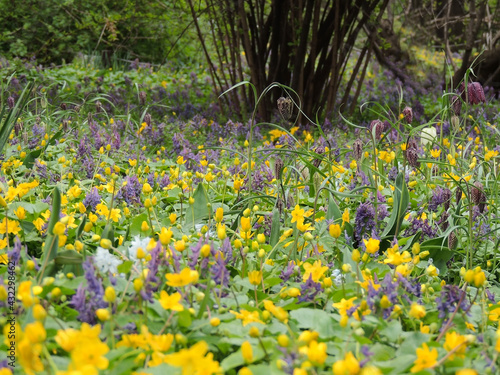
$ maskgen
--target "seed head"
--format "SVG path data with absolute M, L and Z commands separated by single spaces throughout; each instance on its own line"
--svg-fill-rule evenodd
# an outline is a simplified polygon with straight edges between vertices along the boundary
M 360 160 L 363 154 L 363 143 L 359 138 L 355 140 L 353 144 L 353 152 L 354 158 L 358 161 Z
M 318 146 L 314 151 L 315 153 L 320 155 L 325 153 L 325 148 L 322 146 Z M 317 168 L 318 168 L 321 162 L 321 159 L 317 158 L 316 157 L 313 161 L 313 165 Z
M 283 97 L 280 97 L 277 101 L 278 110 L 283 119 L 288 120 L 291 118 L 293 111 L 293 104 L 292 100 L 288 97 L 287 98 Z
M 7 104 L 9 109 L 13 109 L 15 105 L 15 101 L 14 97 L 10 96 L 9 96 L 7 100 Z
M 140 91 L 139 96 L 139 101 L 141 105 L 145 105 L 146 101 L 147 95 L 145 91 Z
M 411 147 L 406 150 L 406 158 L 410 166 L 414 167 L 415 168 L 419 168 L 420 166 L 420 162 L 418 162 L 418 154 L 416 148 Z
M 145 123 L 149 126 L 147 127 L 151 126 L 151 115 L 148 113 L 146 113 L 144 117 L 144 122 L 147 122 Z
M 455 116 L 459 116 L 461 112 L 462 105 L 462 101 L 460 97 L 460 96 L 457 95 L 453 97 L 452 102 L 452 110 Z
M 457 186 L 457 188 L 455 192 L 456 204 L 458 205 L 462 197 L 462 188 L 461 190 L 460 186 Z
M 456 235 L 454 231 L 453 231 L 449 234 L 448 241 L 448 247 L 453 250 L 456 246 L 458 242 L 457 236 Z
M 375 135 L 375 139 L 380 139 L 385 127 L 383 122 L 379 120 L 373 120 L 370 124 L 370 131 Z
M 412 108 L 407 106 L 407 107 L 404 108 L 402 112 L 404 116 L 404 117 L 408 124 L 411 124 L 413 119 L 413 115 Z
M 485 103 L 486 101 L 483 88 L 481 84 L 478 82 L 471 82 L 473 83 L 469 83 L 467 88 L 468 94 L 468 100 L 470 104 L 475 105 L 473 104 Z
M 283 161 L 280 157 L 276 157 L 274 167 L 275 177 L 278 181 L 280 179 L 282 170 L 283 170 L 284 165 Z

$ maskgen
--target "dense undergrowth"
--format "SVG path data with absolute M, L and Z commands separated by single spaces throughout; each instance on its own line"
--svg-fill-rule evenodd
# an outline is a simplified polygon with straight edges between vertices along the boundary
M 221 110 L 202 71 L 185 73 L 134 63 L 128 71 L 93 69 L 82 62 L 48 70 L 26 62 L 24 67 L 2 60 L 5 73 L 16 66 L 16 75 L 3 74 L 1 139 L 4 143 L 0 179 L 0 247 L 2 252 L 0 305 L 4 312 L 0 373 L 95 374 L 214 374 L 404 374 L 409 373 L 470 374 L 497 373 L 500 342 L 497 332 L 500 307 L 498 303 L 498 161 L 496 101 L 478 85 L 468 82 L 459 90 L 429 89 L 427 94 L 406 90 L 389 74 L 371 74 L 361 97 L 366 103 L 353 117 L 327 116 L 320 123 L 294 124 L 299 100 L 289 88 L 275 84 L 284 94 L 274 124 L 260 124 L 252 115 L 237 121 Z

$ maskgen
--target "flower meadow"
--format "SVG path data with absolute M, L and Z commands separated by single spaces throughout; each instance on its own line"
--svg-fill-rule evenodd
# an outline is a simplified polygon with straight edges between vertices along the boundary
M 466 80 L 457 89 L 409 96 L 386 75 L 374 78 L 365 97 L 385 96 L 390 103 L 366 102 L 361 117 L 328 116 L 321 122 L 295 123 L 301 103 L 290 88 L 277 84 L 255 95 L 255 102 L 269 99 L 270 90 L 281 89 L 273 124 L 259 122 L 255 114 L 233 121 L 215 105 L 197 107 L 196 98 L 212 98 L 206 82 L 194 74 L 167 81 L 168 73 L 135 64 L 129 72 L 101 71 L 79 66 L 42 72 L 35 65 L 26 67 L 26 74 L 4 77 L 1 109 L 0 242 L 1 374 L 329 374 L 498 374 L 500 350 L 498 268 L 498 140 L 496 101 L 480 84 Z

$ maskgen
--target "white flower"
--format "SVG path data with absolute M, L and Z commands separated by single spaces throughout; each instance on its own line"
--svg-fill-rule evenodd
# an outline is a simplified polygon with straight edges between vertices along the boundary
M 134 262 L 136 263 L 140 260 L 137 257 L 137 253 L 139 248 L 143 248 L 142 249 L 145 253 L 147 249 L 147 247 L 151 239 L 148 237 L 141 239 L 139 235 L 136 235 L 133 239 L 128 249 L 128 258 Z
M 331 276 L 335 278 L 334 279 L 333 281 L 336 286 L 338 286 L 342 284 L 344 277 L 342 274 L 342 271 L 339 269 L 334 269 L 332 272 Z
M 421 143 L 424 148 L 428 143 L 432 143 L 435 139 L 437 135 L 436 128 L 432 126 L 422 129 L 421 134 Z
M 103 274 L 110 272 L 113 274 L 117 274 L 117 267 L 123 262 L 116 257 L 107 250 L 101 247 L 98 247 L 93 259 L 94 263 L 98 270 Z

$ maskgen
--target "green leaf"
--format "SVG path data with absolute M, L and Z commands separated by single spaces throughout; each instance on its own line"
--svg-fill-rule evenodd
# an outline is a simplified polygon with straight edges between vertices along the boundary
M 330 194 L 329 200 L 328 211 L 327 209 L 326 219 L 334 219 L 335 222 L 342 219 L 342 214 L 332 194 Z
M 393 208 L 391 216 L 389 222 L 382 235 L 382 237 L 395 237 L 401 229 L 401 225 L 405 215 L 410 199 L 408 190 L 405 181 L 404 173 L 400 172 L 396 178 L 394 195 Z
M 60 216 L 61 202 L 61 198 L 59 190 L 56 186 L 53 192 L 52 206 L 52 210 L 47 230 L 47 235 L 45 239 L 45 244 L 42 256 L 42 266 L 39 275 L 39 283 L 45 275 L 53 274 L 56 270 L 55 263 L 50 262 L 55 259 L 57 255 L 58 245 L 59 236 L 53 234 L 53 229 L 55 225 L 59 220 Z
M 319 310 L 310 308 L 303 308 L 289 312 L 291 317 L 291 318 L 297 321 L 297 324 L 299 328 L 315 330 L 315 331 L 319 332 L 321 338 L 325 339 L 333 337 L 337 335 L 338 333 L 339 326 L 338 322 L 335 322 L 330 314 L 323 310 Z
M 8 111 L 5 117 L 3 116 L 4 110 L 3 108 L 0 117 L 0 152 L 2 152 L 12 131 L 21 112 L 24 107 L 29 99 L 29 95 L 34 85 L 34 82 L 29 82 L 24 89 L 21 94 L 14 107 Z
M 117 271 L 120 273 L 128 274 L 132 268 L 134 262 L 129 260 L 124 262 L 117 267 Z
M 270 244 L 273 248 L 279 241 L 280 235 L 280 214 L 278 209 L 274 207 L 272 214 L 271 232 L 270 239 Z
M 192 321 L 191 313 L 187 310 L 183 310 L 183 311 L 178 312 L 177 316 L 178 318 L 178 322 L 179 326 L 187 328 L 188 327 L 191 325 Z
M 207 194 L 202 183 L 199 183 L 193 195 L 194 200 L 194 204 L 190 205 L 189 203 L 186 209 L 185 221 L 186 225 L 192 225 L 194 229 L 195 224 L 200 222 L 211 214 L 210 210 L 207 206 L 209 202 L 207 198 Z
M 84 261 L 82 255 L 77 252 L 73 250 L 67 250 L 65 251 L 59 252 L 59 253 L 54 259 L 54 263 L 64 265 L 69 264 L 80 264 Z
M 87 220 L 87 216 L 85 214 L 82 218 L 80 223 L 78 227 L 77 228 L 75 236 L 76 236 L 76 239 L 79 239 L 83 231 Z

